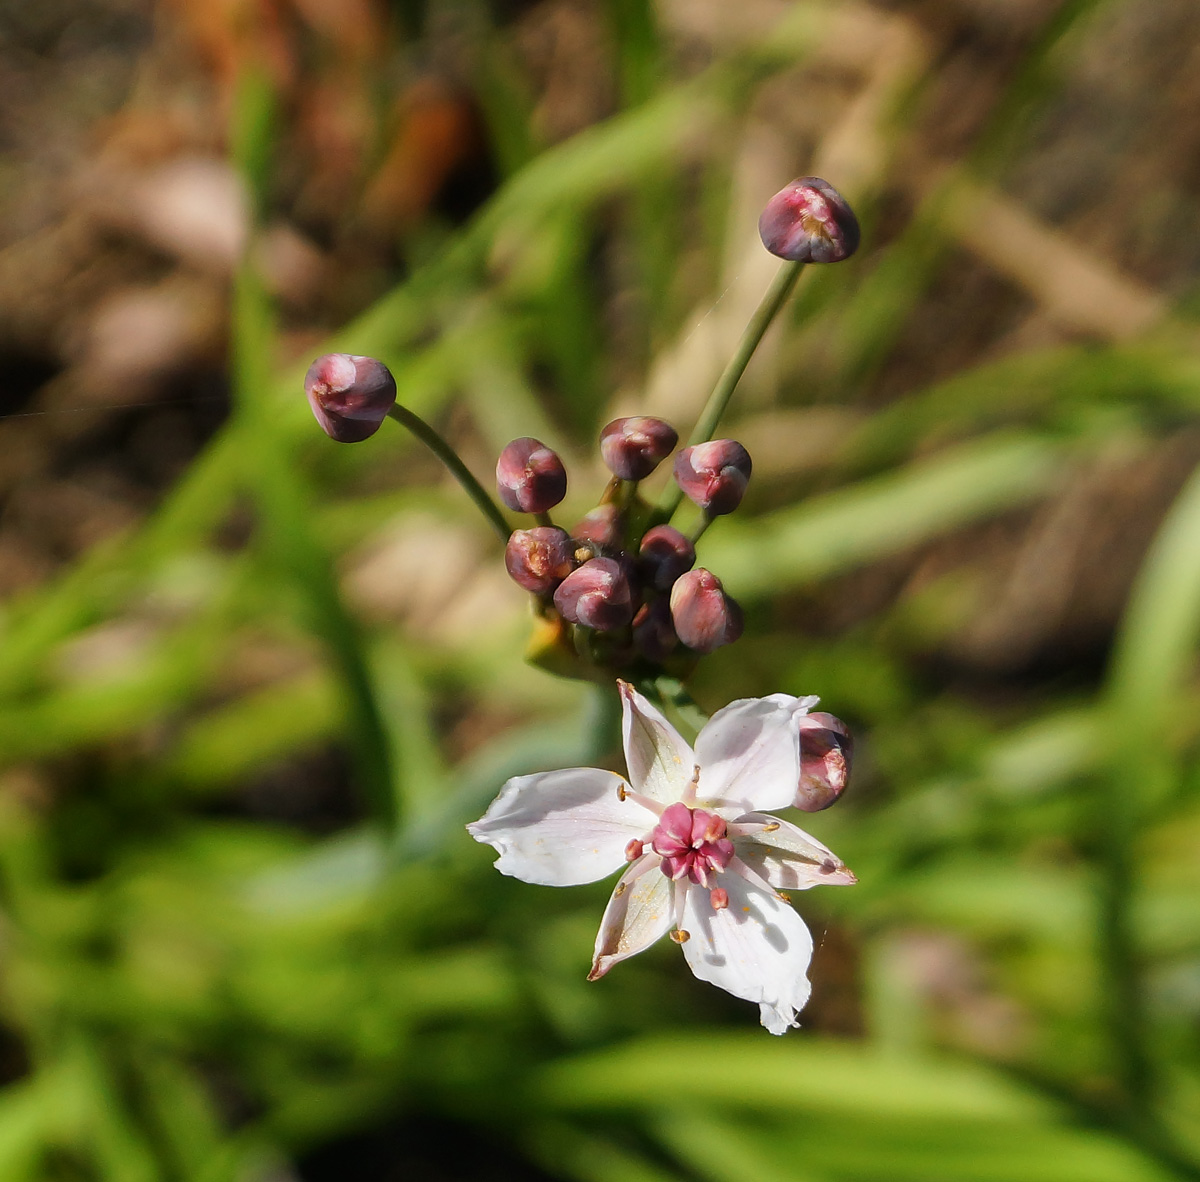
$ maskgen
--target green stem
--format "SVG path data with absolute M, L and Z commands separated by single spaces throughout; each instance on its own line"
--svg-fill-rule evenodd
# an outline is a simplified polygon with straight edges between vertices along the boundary
M 388 412 L 389 417 L 404 426 L 436 455 L 458 481 L 463 489 L 488 520 L 502 543 L 506 545 L 512 531 L 497 505 L 448 443 L 428 424 L 411 410 L 397 403 Z
M 693 446 L 711 439 L 749 362 L 769 327 L 794 288 L 804 263 L 786 263 L 780 267 L 746 327 L 737 348 L 717 382 L 686 445 Z M 682 490 L 672 481 L 661 498 L 656 518 L 662 521 L 669 521 L 683 497 Z
M 710 719 L 690 695 L 680 680 L 668 675 L 661 675 L 656 678 L 638 683 L 639 690 L 653 702 L 657 702 L 674 721 L 681 724 L 684 731 L 692 731 L 684 736 L 692 741 Z

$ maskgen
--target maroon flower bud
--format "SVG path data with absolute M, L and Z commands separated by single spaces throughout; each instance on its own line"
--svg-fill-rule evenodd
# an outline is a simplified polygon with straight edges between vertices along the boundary
M 505 566 L 511 578 L 523 588 L 536 594 L 544 594 L 554 589 L 575 567 L 575 546 L 564 530 L 554 527 L 536 527 L 529 530 L 516 530 L 510 536 L 505 553 Z
M 619 478 L 633 481 L 640 480 L 650 475 L 662 460 L 671 453 L 678 441 L 678 433 L 663 420 L 651 417 L 636 416 L 614 420 L 604 427 L 600 436 L 600 449 L 605 465 Z
M 324 431 L 335 441 L 349 443 L 364 441 L 376 432 L 396 400 L 396 384 L 390 372 L 382 362 L 370 357 L 342 354 L 327 354 L 314 361 L 305 376 L 305 392 L 314 415 Z
M 693 543 L 678 530 L 669 525 L 659 525 L 648 530 L 642 539 L 640 547 L 640 566 L 647 583 L 659 590 L 668 591 L 677 579 L 694 565 L 696 555 Z
M 591 510 L 571 531 L 572 537 L 589 542 L 598 547 L 605 548 L 619 548 L 622 539 L 621 534 L 620 510 L 616 504 L 608 503 Z
M 697 652 L 705 654 L 739 638 L 743 629 L 743 616 L 739 605 L 724 593 L 720 580 L 704 568 L 698 568 L 683 574 L 675 583 L 670 594 L 670 610 L 676 633 L 685 645 Z
M 561 616 L 568 621 L 601 631 L 610 631 L 629 624 L 633 615 L 632 593 L 626 574 L 618 560 L 606 558 L 596 558 L 587 561 L 566 577 L 555 592 L 554 604 Z
M 561 502 L 566 493 L 567 475 L 560 456 L 535 438 L 523 437 L 511 441 L 503 450 L 497 463 L 496 472 L 498 494 L 506 506 L 513 510 L 528 513 L 543 513 Z
M 799 725 L 801 771 L 794 805 L 804 811 L 813 812 L 823 810 L 836 802 L 848 784 L 853 754 L 853 739 L 846 725 L 834 716 L 824 712 L 814 712 L 800 718 Z
M 751 458 L 742 445 L 732 440 L 715 440 L 684 449 L 676 458 L 673 473 L 679 486 L 690 499 L 711 516 L 728 514 L 735 510 L 742 500 L 752 469 Z
M 679 643 L 672 621 L 669 604 L 666 599 L 658 599 L 642 606 L 633 620 L 633 637 L 635 645 L 640 654 L 652 662 L 659 663 L 666 659 Z
M 860 242 L 860 228 L 854 213 L 842 195 L 824 180 L 814 177 L 803 177 L 795 180 L 770 199 L 760 218 L 759 225 L 760 235 L 767 250 L 777 256 L 790 261 L 825 263 L 841 261 L 854 253 Z

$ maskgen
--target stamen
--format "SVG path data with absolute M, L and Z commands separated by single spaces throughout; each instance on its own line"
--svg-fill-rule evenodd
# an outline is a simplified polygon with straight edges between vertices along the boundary
M 690 939 L 690 933 L 683 929 L 676 929 L 670 933 L 670 938 L 676 943 L 681 945 Z
M 689 885 L 685 882 L 677 885 L 674 891 L 674 922 L 676 929 L 682 930 L 685 907 Z
M 628 800 L 644 808 L 657 818 L 661 816 L 666 806 L 650 797 L 634 790 L 623 781 L 619 781 L 617 792 L 619 799 L 623 802 Z
M 727 827 L 727 833 L 734 837 L 758 835 L 758 834 L 775 832 L 781 827 L 779 822 L 770 823 L 753 821 L 754 822 L 728 822 Z
M 637 839 L 632 839 L 627 845 L 625 849 L 625 858 L 627 862 L 634 862 L 643 855 L 644 849 L 644 841 Z
M 729 896 L 725 889 L 719 887 L 710 890 L 710 904 L 714 910 L 720 910 L 727 909 L 729 905 Z
M 694 765 L 692 778 L 686 786 L 681 795 L 682 802 L 690 806 L 695 803 L 697 796 L 701 769 L 699 765 Z
M 735 855 L 729 863 L 727 869 L 734 871 L 749 882 L 782 902 L 790 903 L 790 900 L 781 894 L 760 874 Z
M 650 853 L 643 856 L 631 865 L 619 881 L 614 891 L 614 897 L 620 897 L 635 882 L 649 872 L 658 868 L 662 861 L 661 857 L 654 853 Z

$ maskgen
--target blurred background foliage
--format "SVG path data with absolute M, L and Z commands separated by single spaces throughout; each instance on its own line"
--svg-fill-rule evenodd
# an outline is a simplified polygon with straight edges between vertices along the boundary
M 1191 0 L 494 0 L 9 0 L 0 7 L 0 358 L 0 1179 L 316 1182 L 323 1179 L 782 1180 L 801 1182 L 1129 1182 L 1200 1177 L 1200 692 L 1193 658 L 1200 611 L 1200 302 L 1200 14 Z M 482 478 L 509 437 L 539 435 L 569 459 L 569 514 L 583 515 L 604 485 L 594 437 L 615 414 L 655 412 L 687 431 L 774 269 L 754 230 L 765 198 L 802 173 L 826 176 L 856 204 L 866 244 L 852 262 L 809 273 L 749 370 L 726 424 L 756 460 L 747 505 L 705 534 L 700 553 L 748 608 L 747 638 L 707 660 L 692 688 L 708 711 L 742 695 L 817 693 L 858 735 L 856 779 L 840 806 L 807 824 L 859 873 L 859 887 L 798 897 L 819 944 L 803 1031 L 772 1040 L 749 1007 L 693 980 L 669 942 L 591 986 L 583 980 L 608 884 L 556 892 L 501 878 L 464 830 L 509 774 L 616 758 L 610 696 L 522 665 L 529 609 L 465 497 L 390 423 L 370 444 L 337 447 L 315 428 L 300 389 L 307 362 L 330 347 L 386 358 L 407 404 L 440 424 Z

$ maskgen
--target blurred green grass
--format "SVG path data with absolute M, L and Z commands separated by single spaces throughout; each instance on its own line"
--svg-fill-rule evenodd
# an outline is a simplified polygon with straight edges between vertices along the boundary
M 1200 397 L 1194 335 L 1183 314 L 1131 341 L 1091 340 L 984 357 L 885 401 L 868 397 L 955 244 L 937 192 L 888 241 L 832 275 L 806 278 L 797 322 L 730 421 L 752 421 L 772 380 L 793 407 L 834 400 L 862 413 L 819 470 L 755 488 L 752 509 L 706 534 L 701 556 L 749 606 L 753 632 L 699 674 L 696 695 L 713 709 L 735 694 L 818 692 L 861 736 L 858 782 L 845 803 L 810 824 L 859 873 L 860 887 L 798 900 L 814 930 L 832 934 L 815 961 L 814 1027 L 777 1043 L 689 977 L 672 948 L 655 949 L 596 986 L 582 979 L 605 885 L 553 893 L 500 878 L 462 829 L 512 773 L 613 758 L 612 702 L 521 665 L 521 597 L 503 600 L 502 625 L 432 628 L 357 604 L 352 571 L 379 535 L 430 518 L 446 542 L 425 563 L 471 558 L 471 579 L 500 559 L 455 489 L 382 477 L 418 464 L 409 441 L 389 434 L 342 455 L 316 431 L 300 393 L 304 365 L 277 366 L 273 308 L 248 261 L 234 292 L 233 418 L 144 527 L 91 553 L 52 585 L 4 608 L 0 654 L 0 837 L 4 962 L 0 1005 L 13 1065 L 0 1097 L 0 1178 L 267 1180 L 312 1150 L 388 1122 L 435 1114 L 504 1144 L 515 1165 L 570 1179 L 1102 1180 L 1199 1178 L 1200 936 L 1194 654 L 1200 595 L 1195 478 L 1170 508 L 1126 606 L 1109 669 L 986 693 L 931 670 L 930 646 L 994 605 L 989 568 L 942 571 L 839 629 L 813 628 L 814 600 L 847 577 L 1045 503 L 1114 444 L 1192 426 Z M 504 182 L 471 222 L 434 242 L 412 274 L 327 344 L 387 360 L 406 404 L 431 417 L 465 414 L 464 445 L 479 472 L 509 435 L 541 434 L 585 467 L 612 383 L 640 380 L 722 290 L 680 288 L 676 276 L 720 276 L 738 138 L 765 87 L 819 49 L 832 9 L 797 3 L 782 24 L 680 82 L 648 3 L 608 5 L 620 84 L 617 113 L 554 147 L 541 144 L 497 32 L 481 34 L 487 68 L 476 94 Z M 252 777 L 333 744 L 348 755 L 352 822 L 321 835 L 242 816 L 232 802 Z M 1092 7 L 1061 6 L 1028 50 L 970 165 L 981 184 L 1004 176 L 1005 148 L 1054 90 L 1047 63 Z M 281 112 L 262 77 L 245 75 L 232 154 L 266 210 Z M 629 355 L 616 357 L 594 261 L 600 241 L 615 238 L 633 262 L 623 279 L 645 317 Z M 91 665 L 79 655 L 130 623 L 142 640 L 125 663 Z M 868 227 L 879 221 L 888 182 L 886 158 L 851 193 Z M 905 126 L 921 78 L 872 112 L 883 131 Z M 257 681 L 238 665 L 257 649 L 288 653 L 285 673 Z M 249 541 L 231 548 L 220 527 L 248 511 Z M 834 991 L 850 992 L 839 1029 Z

